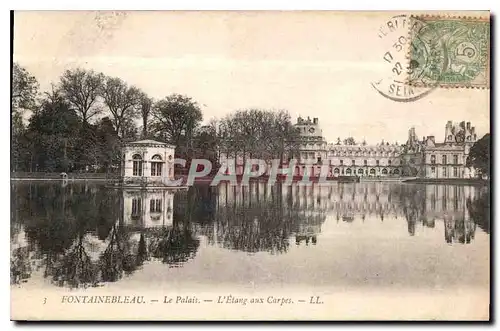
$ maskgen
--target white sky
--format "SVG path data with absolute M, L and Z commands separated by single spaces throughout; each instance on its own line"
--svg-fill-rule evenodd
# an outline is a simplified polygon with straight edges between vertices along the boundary
M 440 89 L 415 102 L 400 103 L 384 98 L 370 84 L 385 77 L 390 70 L 382 58 L 387 48 L 378 38 L 378 28 L 395 13 L 297 12 L 144 12 L 16 12 L 14 25 L 14 60 L 29 70 L 39 80 L 42 90 L 48 90 L 65 69 L 81 66 L 122 78 L 130 84 L 135 85 L 154 98 L 161 98 L 172 93 L 181 93 L 194 98 L 202 107 L 205 120 L 223 116 L 234 110 L 254 107 L 263 108 L 288 109 L 294 120 L 298 116 L 319 117 L 324 135 L 329 142 L 339 137 L 353 136 L 360 142 L 364 137 L 368 143 L 376 143 L 382 140 L 402 143 L 406 140 L 409 127 L 414 125 L 419 136 L 434 135 L 439 142 L 443 139 L 446 121 L 470 121 L 480 136 L 489 131 L 489 90 Z

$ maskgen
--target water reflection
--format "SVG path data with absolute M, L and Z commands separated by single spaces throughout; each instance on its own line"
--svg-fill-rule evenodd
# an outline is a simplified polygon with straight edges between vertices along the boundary
M 444 227 L 443 244 L 470 244 L 474 239 L 477 227 L 489 234 L 489 187 L 430 185 L 406 185 L 382 183 L 336 184 L 329 186 L 268 186 L 263 183 L 253 183 L 247 187 L 235 187 L 223 184 L 218 187 L 195 186 L 183 191 L 156 190 L 142 191 L 105 189 L 104 185 L 28 183 L 12 183 L 11 188 L 12 199 L 11 220 L 11 284 L 22 284 L 37 272 L 52 283 L 62 287 L 91 287 L 117 281 L 139 270 L 147 263 L 160 263 L 173 267 L 180 267 L 196 257 L 203 236 L 207 244 L 218 249 L 252 253 L 263 252 L 274 255 L 290 252 L 292 245 L 313 247 L 325 239 L 320 236 L 325 223 L 345 223 L 394 220 L 406 222 L 409 236 L 418 236 L 418 226 L 429 228 Z M 358 239 L 353 232 L 352 241 Z

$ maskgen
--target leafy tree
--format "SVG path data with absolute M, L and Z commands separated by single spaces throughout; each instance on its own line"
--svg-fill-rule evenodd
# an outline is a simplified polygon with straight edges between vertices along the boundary
M 155 102 L 152 113 L 153 119 L 153 126 L 156 133 L 165 140 L 179 147 L 187 148 L 187 142 L 190 141 L 196 128 L 202 120 L 202 113 L 199 106 L 192 98 L 177 94 L 173 94 Z
M 141 99 L 142 93 L 139 89 L 133 86 L 128 86 L 124 81 L 119 78 L 113 77 L 106 77 L 102 89 L 102 95 L 105 103 L 112 115 L 112 119 L 115 129 L 119 136 L 123 137 L 125 134 L 127 122 L 130 122 L 138 117 L 138 107 Z
M 68 171 L 74 167 L 75 159 L 74 147 L 78 144 L 76 133 L 80 126 L 80 121 L 75 111 L 71 110 L 70 106 L 57 91 L 52 94 L 49 94 L 42 103 L 41 110 L 36 113 L 31 117 L 28 129 L 28 135 L 36 139 L 32 147 L 32 159 L 38 166 L 35 170 L 43 170 L 51 172 L 58 171 Z
M 481 175 L 486 175 L 489 179 L 490 173 L 490 133 L 486 133 L 482 138 L 475 142 L 471 149 L 466 161 L 466 166 L 475 168 L 479 173 Z
M 104 79 L 104 75 L 101 73 L 97 73 L 92 70 L 87 70 L 78 68 L 73 70 L 66 70 L 60 78 L 60 86 L 61 92 L 65 98 L 75 109 L 77 113 L 82 120 L 83 126 L 87 125 L 90 119 L 102 111 L 102 109 L 96 104 L 101 91 Z

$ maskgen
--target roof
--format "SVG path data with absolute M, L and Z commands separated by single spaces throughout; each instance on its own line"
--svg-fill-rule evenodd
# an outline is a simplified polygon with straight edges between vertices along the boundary
M 149 139 L 147 140 L 141 140 L 133 142 L 129 142 L 129 144 L 156 144 L 167 145 L 166 143 L 153 140 Z

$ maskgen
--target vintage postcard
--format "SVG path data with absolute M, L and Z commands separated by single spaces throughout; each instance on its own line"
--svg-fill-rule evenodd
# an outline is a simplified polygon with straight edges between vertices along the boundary
M 17 11 L 13 13 L 10 264 L 11 320 L 160 320 L 312 320 L 345 321 L 376 320 L 490 320 L 490 12 L 183 11 Z

